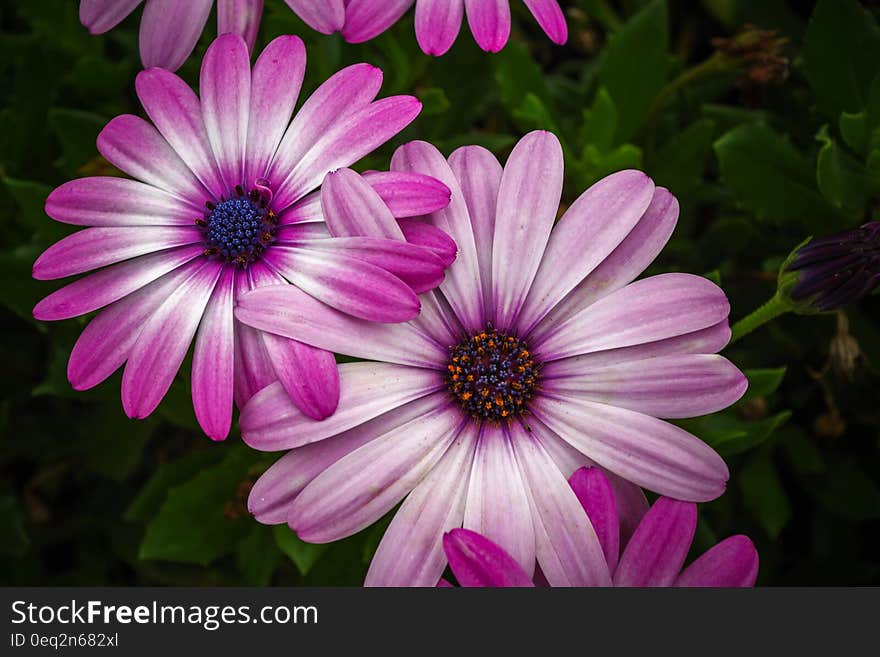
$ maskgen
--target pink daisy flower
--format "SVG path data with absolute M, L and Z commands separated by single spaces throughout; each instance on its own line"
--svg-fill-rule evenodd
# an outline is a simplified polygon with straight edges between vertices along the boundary
M 160 67 L 173 71 L 178 69 L 192 52 L 208 20 L 215 0 L 146 0 L 141 20 L 139 41 L 141 57 L 144 67 Z M 217 34 L 234 33 L 244 37 L 249 50 L 253 48 L 262 15 L 264 0 L 217 0 Z M 81 0 L 79 11 L 80 22 L 93 34 L 105 33 L 120 23 L 145 0 Z
M 619 587 L 753 587 L 757 577 L 759 561 L 758 554 L 751 540 L 743 535 L 732 536 L 717 544 L 682 570 L 694 537 L 697 521 L 696 504 L 660 497 L 641 519 L 631 537 L 622 537 L 614 492 L 608 478 L 597 468 L 581 468 L 572 475 L 570 483 L 588 516 L 602 546 L 613 585 Z M 477 532 L 458 528 L 444 534 L 443 545 L 451 569 L 462 587 L 530 587 L 536 585 L 532 578 L 506 550 Z M 440 586 L 449 586 L 448 582 L 441 580 Z
M 621 171 L 598 182 L 573 203 L 554 227 L 563 185 L 563 155 L 558 139 L 547 132 L 532 132 L 517 143 L 504 167 L 483 147 L 462 147 L 446 159 L 430 144 L 412 141 L 393 155 L 392 170 L 427 174 L 444 182 L 453 193 L 449 208 L 428 215 L 427 221 L 452 236 L 460 251 L 438 290 L 422 295 L 422 315 L 406 324 L 385 325 L 363 322 L 320 304 L 292 286 L 267 287 L 241 296 L 235 317 L 253 327 L 369 361 L 341 365 L 338 412 L 321 423 L 311 420 L 293 406 L 279 384 L 257 393 L 242 411 L 240 422 L 245 442 L 262 451 L 290 450 L 261 477 L 250 494 L 249 508 L 261 523 L 288 523 L 303 540 L 321 543 L 341 539 L 363 529 L 403 501 L 376 551 L 366 581 L 372 585 L 435 585 L 445 566 L 442 533 L 463 525 L 505 546 L 529 574 L 537 561 L 552 585 L 599 585 L 611 582 L 600 544 L 566 479 L 577 467 L 594 462 L 627 481 L 668 496 L 693 501 L 712 500 L 724 491 L 729 472 L 722 458 L 701 440 L 660 418 L 690 417 L 717 411 L 738 400 L 747 386 L 743 373 L 716 352 L 729 340 L 728 301 L 716 284 L 692 274 L 668 273 L 632 282 L 661 251 L 679 216 L 677 200 L 640 171 Z M 632 495 L 632 486 L 618 482 L 623 495 Z
M 329 0 L 322 2 L 311 0 L 286 0 L 287 4 L 313 29 L 326 34 L 341 32 L 344 38 L 351 43 L 365 42 L 384 32 L 415 3 L 415 27 L 418 43 L 425 54 L 437 56 L 443 55 L 451 48 L 457 37 L 465 14 L 472 33 L 480 48 L 488 52 L 497 52 L 504 48 L 509 38 L 511 27 L 510 0 Z M 557 0 L 522 0 L 551 41 L 561 45 L 566 42 L 568 36 L 565 18 Z
M 104 308 L 78 338 L 68 365 L 68 379 L 78 391 L 96 386 L 125 363 L 121 390 L 124 409 L 132 419 L 149 416 L 167 392 L 194 338 L 192 396 L 197 419 L 211 439 L 224 439 L 230 428 L 233 400 L 240 406 L 260 388 L 277 379 L 306 416 L 322 419 L 335 410 L 339 393 L 335 359 L 331 353 L 242 326 L 233 320 L 234 301 L 245 290 L 289 282 L 320 303 L 369 321 L 400 322 L 417 316 L 420 306 L 417 294 L 437 285 L 455 254 L 455 244 L 440 231 L 419 221 L 396 219 L 446 207 L 450 192 L 442 183 L 425 176 L 394 172 L 359 175 L 344 168 L 328 176 L 322 194 L 310 194 L 332 170 L 352 164 L 401 131 L 420 112 L 420 102 L 407 95 L 374 100 L 382 83 L 381 71 L 364 63 L 345 68 L 321 85 L 290 121 L 303 78 L 307 55 L 299 37 L 281 36 L 269 44 L 251 69 L 245 41 L 232 34 L 219 37 L 209 48 L 202 65 L 199 98 L 182 79 L 162 68 L 147 69 L 138 75 L 135 88 L 151 123 L 134 115 L 117 116 L 101 131 L 96 144 L 104 157 L 132 178 L 94 177 L 71 181 L 51 192 L 45 210 L 53 220 L 86 227 L 51 246 L 33 265 L 35 279 L 57 279 L 99 269 L 49 295 L 33 309 L 40 320 L 66 319 Z

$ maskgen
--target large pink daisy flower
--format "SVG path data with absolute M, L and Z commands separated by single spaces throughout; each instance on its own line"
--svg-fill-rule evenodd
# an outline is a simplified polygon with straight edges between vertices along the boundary
M 214 0 L 146 0 L 141 20 L 139 41 L 141 57 L 144 67 L 160 67 L 173 71 L 178 69 L 192 52 L 207 22 Z M 237 33 L 246 40 L 249 49 L 253 48 L 262 15 L 264 0 L 217 0 L 217 34 Z M 145 0 L 81 0 L 79 14 L 81 23 L 93 34 L 101 34 L 108 31 L 120 23 Z
M 451 48 L 457 37 L 465 14 L 472 33 L 480 48 L 489 52 L 498 52 L 507 44 L 511 28 L 510 0 L 329 0 L 322 2 L 311 0 L 286 0 L 293 10 L 314 29 L 326 34 L 341 32 L 344 38 L 351 43 L 360 43 L 371 39 L 388 29 L 415 3 L 415 27 L 418 44 L 427 55 L 442 56 Z M 548 37 L 557 44 L 565 44 L 568 35 L 565 18 L 557 0 L 522 0 L 526 5 Z
M 752 587 L 756 581 L 759 561 L 758 554 L 751 540 L 743 535 L 731 536 L 714 546 L 682 570 L 696 532 L 697 512 L 695 504 L 662 497 L 645 513 L 631 536 L 622 536 L 614 491 L 608 478 L 597 468 L 581 468 L 572 475 L 570 483 L 585 510 L 602 546 L 614 587 Z M 536 585 L 532 578 L 502 546 L 471 530 L 457 528 L 444 535 L 444 548 L 451 569 L 460 585 L 471 587 L 528 587 Z M 444 579 L 440 585 L 449 585 Z
M 278 379 L 304 414 L 319 419 L 333 412 L 338 400 L 338 378 L 334 355 L 298 342 L 262 334 L 233 322 L 233 305 L 242 291 L 289 281 L 310 296 L 353 316 L 380 322 L 404 321 L 419 314 L 418 294 L 438 284 L 455 253 L 454 242 L 423 222 L 394 220 L 447 206 L 450 191 L 437 180 L 405 173 L 373 173 L 363 178 L 346 169 L 331 175 L 320 197 L 311 193 L 330 171 L 354 163 L 403 129 L 420 111 L 419 101 L 409 95 L 374 100 L 382 81 L 381 71 L 364 63 L 345 68 L 320 86 L 290 122 L 307 61 L 301 39 L 282 35 L 267 46 L 251 70 L 246 44 L 238 35 L 221 35 L 209 48 L 201 69 L 201 101 L 179 77 L 159 67 L 140 72 L 135 89 L 152 123 L 130 114 L 114 118 L 98 137 L 98 150 L 113 164 L 134 178 L 96 177 L 73 180 L 51 192 L 45 211 L 57 221 L 88 227 L 51 246 L 33 265 L 36 279 L 55 279 L 101 269 L 50 294 L 33 309 L 36 319 L 63 320 L 108 306 L 85 329 L 72 351 L 67 375 L 79 391 L 97 385 L 125 363 L 121 399 L 129 417 L 144 418 L 156 408 L 171 384 L 193 340 L 192 393 L 196 416 L 209 437 L 223 440 L 230 428 L 233 398 L 241 405 L 262 386 Z
M 251 326 L 370 361 L 345 364 L 340 369 L 340 403 L 336 414 L 319 423 L 299 412 L 278 384 L 263 389 L 244 407 L 240 422 L 245 442 L 260 450 L 291 450 L 267 471 L 252 489 L 248 507 L 261 523 L 287 523 L 307 542 L 332 542 L 365 528 L 402 501 L 371 563 L 368 585 L 435 584 L 444 568 L 442 533 L 463 525 L 505 546 L 529 574 L 537 562 L 552 585 L 608 584 L 611 578 L 599 543 L 566 479 L 577 467 L 594 462 L 625 480 L 667 496 L 693 501 L 711 500 L 723 492 L 729 472 L 722 458 L 701 440 L 660 418 L 681 418 L 714 412 L 736 401 L 747 387 L 743 373 L 716 352 L 729 340 L 728 299 L 714 283 L 691 274 L 667 273 L 632 282 L 661 250 L 675 226 L 679 207 L 674 197 L 639 171 L 621 171 L 602 180 L 581 195 L 554 227 L 563 183 L 563 155 L 557 138 L 546 132 L 531 132 L 515 146 L 504 169 L 487 150 L 474 146 L 458 149 L 447 161 L 431 144 L 412 142 L 396 151 L 391 169 L 434 176 L 452 189 L 451 205 L 426 219 L 455 238 L 460 252 L 437 291 L 422 295 L 422 315 L 406 324 L 380 325 L 361 321 L 319 304 L 294 287 L 267 287 L 241 296 L 235 317 Z

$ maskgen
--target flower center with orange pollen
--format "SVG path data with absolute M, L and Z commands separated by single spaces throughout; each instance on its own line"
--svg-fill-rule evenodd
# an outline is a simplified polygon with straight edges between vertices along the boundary
M 474 419 L 495 422 L 509 421 L 528 412 L 527 404 L 533 395 L 539 378 L 540 364 L 536 362 L 524 341 L 495 329 L 490 324 L 486 329 L 464 340 L 450 349 L 450 358 L 445 376 L 448 389 L 463 411 Z

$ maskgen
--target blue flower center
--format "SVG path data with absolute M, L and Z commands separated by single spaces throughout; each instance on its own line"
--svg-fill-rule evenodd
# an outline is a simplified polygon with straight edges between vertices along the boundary
M 255 190 L 246 195 L 241 186 L 237 186 L 234 198 L 222 199 L 218 204 L 206 203 L 207 211 L 204 217 L 195 222 L 202 228 L 206 246 L 205 254 L 244 268 L 258 259 L 268 246 L 273 242 L 277 226 L 277 219 L 274 213 L 268 208 L 264 198 Z
M 445 378 L 448 389 L 463 411 L 476 420 L 487 420 L 491 422 L 509 421 L 528 412 L 527 404 L 536 389 L 541 365 L 536 362 L 524 341 L 496 330 L 490 325 L 484 330 L 464 340 L 450 349 L 450 357 Z

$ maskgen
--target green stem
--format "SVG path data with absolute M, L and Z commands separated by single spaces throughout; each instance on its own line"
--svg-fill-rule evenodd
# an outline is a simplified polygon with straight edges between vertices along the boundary
M 766 323 L 787 312 L 789 308 L 778 296 L 774 296 L 768 301 L 749 315 L 735 323 L 732 329 L 732 334 L 729 344 L 733 343 Z

